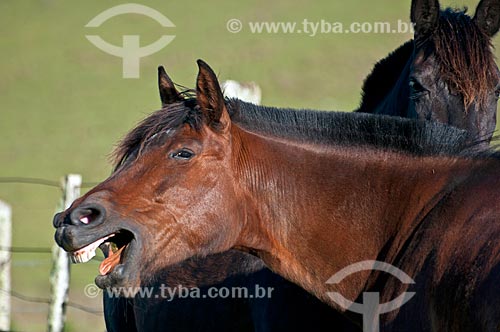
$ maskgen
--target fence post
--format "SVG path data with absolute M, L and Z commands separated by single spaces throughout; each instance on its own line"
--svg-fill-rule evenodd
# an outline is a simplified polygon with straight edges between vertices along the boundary
M 65 318 L 69 287 L 70 277 L 70 266 L 68 254 L 54 243 L 53 250 L 53 264 L 50 278 L 51 290 L 51 302 L 49 307 L 48 324 L 48 332 L 62 332 L 64 327 Z M 70 174 L 65 177 L 63 185 L 63 196 L 60 210 L 67 209 L 80 194 L 80 188 L 82 181 L 81 175 Z
M 11 283 L 10 266 L 11 254 L 9 250 L 12 241 L 11 228 L 12 223 L 11 216 L 12 214 L 11 207 L 0 200 L 0 245 L 2 250 L 0 250 L 0 327 L 0 331 L 10 331 L 10 321 L 11 305 L 10 301 Z

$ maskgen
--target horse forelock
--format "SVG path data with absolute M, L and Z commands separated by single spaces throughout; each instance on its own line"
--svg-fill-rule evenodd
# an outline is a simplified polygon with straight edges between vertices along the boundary
M 438 25 L 428 42 L 428 47 L 432 47 L 439 66 L 440 75 L 454 93 L 461 95 L 466 109 L 476 101 L 480 107 L 484 106 L 492 89 L 497 85 L 498 76 L 490 38 L 486 33 L 481 30 L 470 16 L 466 15 L 466 10 L 448 9 L 441 12 Z
M 193 128 L 198 129 L 201 127 L 201 114 L 195 100 L 190 91 L 187 91 L 182 94 L 187 97 L 185 100 L 164 106 L 163 108 L 153 113 L 143 120 L 134 128 L 126 134 L 124 138 L 119 141 L 111 155 L 111 159 L 112 163 L 116 169 L 132 152 L 136 151 L 137 155 L 140 155 L 145 146 L 149 144 L 157 136 L 162 133 L 168 133 L 168 131 L 180 128 L 182 125 L 187 124 Z

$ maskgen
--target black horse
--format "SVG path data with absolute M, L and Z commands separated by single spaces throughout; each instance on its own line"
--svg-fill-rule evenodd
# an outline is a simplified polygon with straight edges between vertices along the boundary
M 361 105 L 358 111 L 426 119 L 447 123 L 470 131 L 473 136 L 488 141 L 495 127 L 495 117 L 498 89 L 498 70 L 494 62 L 490 47 L 490 38 L 499 28 L 500 13 L 498 1 L 482 0 L 473 20 L 463 12 L 450 10 L 440 11 L 438 2 L 414 0 L 412 4 L 412 20 L 416 25 L 415 41 L 409 41 L 376 65 L 372 73 L 365 81 Z M 359 329 L 337 313 L 295 285 L 276 275 L 266 268 L 258 258 L 238 251 L 230 251 L 201 259 L 192 259 L 167 269 L 155 277 L 156 282 L 150 286 L 164 285 L 202 288 L 203 293 L 210 287 L 244 287 L 251 291 L 257 286 L 274 289 L 270 298 L 229 298 L 207 299 L 185 298 L 164 299 L 156 293 L 148 297 L 125 298 L 104 296 L 105 319 L 108 331 L 283 331 L 324 330 L 355 331 Z M 179 94 L 162 68 L 159 73 L 160 94 L 164 106 L 178 100 Z

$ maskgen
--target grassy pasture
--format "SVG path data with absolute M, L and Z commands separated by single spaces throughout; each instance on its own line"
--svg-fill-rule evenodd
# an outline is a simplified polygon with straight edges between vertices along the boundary
M 336 110 L 351 110 L 358 106 L 362 81 L 376 61 L 410 38 L 411 34 L 318 34 L 314 37 L 303 34 L 251 34 L 246 23 L 254 21 L 321 21 L 350 23 L 387 21 L 396 24 L 398 20 L 409 21 L 410 0 L 293 1 L 234 1 L 220 0 L 199 2 L 144 0 L 140 3 L 156 9 L 169 18 L 176 27 L 163 29 L 155 22 L 141 15 L 125 15 L 113 18 L 98 28 L 85 28 L 86 23 L 103 10 L 122 3 L 118 1 L 2 0 L 0 4 L 0 121 L 0 177 L 36 177 L 56 180 L 66 173 L 81 173 L 85 181 L 101 181 L 111 170 L 107 157 L 113 146 L 134 124 L 159 106 L 155 68 L 162 63 L 176 82 L 188 87 L 193 87 L 197 70 L 195 60 L 202 57 L 219 73 L 221 79 L 256 81 L 263 90 L 263 104 Z M 0 198 L 13 206 L 13 242 L 17 246 L 50 247 L 53 242 L 52 216 L 61 193 L 56 189 L 37 185 L 0 183 Z M 141 46 L 157 40 L 162 33 L 175 34 L 175 40 L 161 51 L 141 60 L 141 75 L 139 79 L 123 79 L 121 59 L 102 52 L 87 41 L 85 34 L 97 34 L 110 43 L 120 46 L 123 34 L 141 35 Z M 13 289 L 29 296 L 47 297 L 50 256 L 39 254 L 13 254 Z M 14 316 L 13 329 L 21 331 L 43 331 L 45 327 L 46 307 L 13 299 Z M 97 263 L 93 262 L 82 266 L 73 266 L 70 300 L 95 307 L 100 307 L 100 299 L 90 299 L 84 296 L 83 287 L 92 282 L 97 270 Z M 103 318 L 68 308 L 68 331 L 104 331 Z M 232 18 L 240 19 L 245 26 L 240 33 L 229 33 L 225 23 Z M 442 4 L 461 7 L 468 5 L 473 12 L 478 1 L 454 0 Z

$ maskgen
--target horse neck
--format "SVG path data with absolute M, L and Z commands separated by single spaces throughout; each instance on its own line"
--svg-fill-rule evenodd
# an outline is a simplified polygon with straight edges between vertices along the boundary
M 410 97 L 409 82 L 411 70 L 411 66 L 413 55 L 411 56 L 398 79 L 393 87 L 373 112 L 375 114 L 380 114 L 405 117 L 416 118 L 416 114 L 411 114 L 409 108 L 409 99 Z
M 301 286 L 336 307 L 327 296 L 326 281 L 334 274 L 348 265 L 365 260 L 382 260 L 390 264 L 400 252 L 404 242 L 418 226 L 419 222 L 444 194 L 452 178 L 457 181 L 457 174 L 444 158 L 417 158 L 406 155 L 359 148 L 324 147 L 262 136 L 237 129 L 234 147 L 234 167 L 240 188 L 245 194 L 246 223 L 238 245 L 257 253 L 270 268 Z M 341 285 L 328 285 L 328 291 L 336 290 L 354 300 L 362 292 L 370 275 L 359 273 Z

